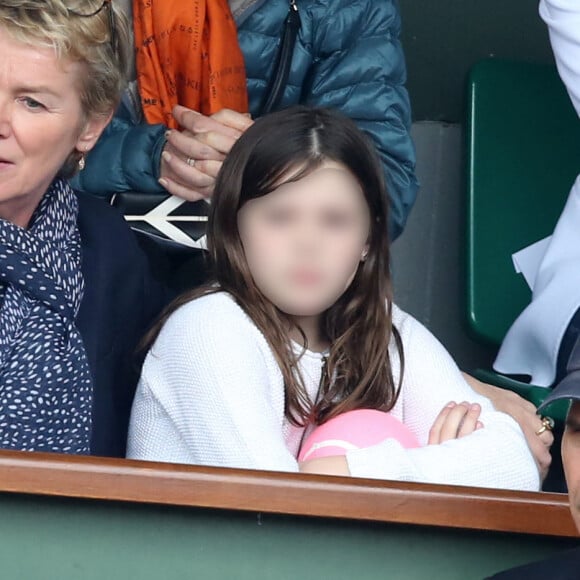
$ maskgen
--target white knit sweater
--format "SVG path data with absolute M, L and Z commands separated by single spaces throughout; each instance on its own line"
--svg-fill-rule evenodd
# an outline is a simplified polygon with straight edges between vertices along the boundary
M 264 336 L 229 295 L 218 293 L 197 299 L 179 308 L 167 321 L 145 362 L 132 410 L 127 457 L 171 462 L 282 471 L 298 471 L 296 458 L 304 429 L 291 425 L 284 416 L 284 388 L 282 375 Z M 347 461 L 352 476 L 528 490 L 539 490 L 538 471 L 519 426 L 507 415 L 495 411 L 489 401 L 472 391 L 449 355 L 438 341 L 416 320 L 395 307 L 392 320 L 402 336 L 405 359 L 405 371 L 401 394 L 392 413 L 413 431 L 423 447 L 405 450 L 395 439 L 388 439 L 375 447 L 347 452 Z M 464 438 L 427 446 L 428 433 L 437 415 L 449 401 L 468 401 L 481 403 L 483 428 Z M 322 354 L 307 351 L 299 362 L 310 397 L 314 399 L 319 385 L 322 362 Z M 399 372 L 398 363 L 394 362 L 395 380 Z M 397 360 L 393 346 L 393 361 Z

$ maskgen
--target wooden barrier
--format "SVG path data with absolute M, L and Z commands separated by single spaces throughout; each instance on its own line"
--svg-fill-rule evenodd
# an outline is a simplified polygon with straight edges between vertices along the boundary
M 0 451 L 0 492 L 99 500 L 195 507 L 392 523 L 567 537 L 577 536 L 568 508 L 567 495 L 557 494 L 505 491 L 501 490 L 282 473 L 144 462 L 115 459 Z

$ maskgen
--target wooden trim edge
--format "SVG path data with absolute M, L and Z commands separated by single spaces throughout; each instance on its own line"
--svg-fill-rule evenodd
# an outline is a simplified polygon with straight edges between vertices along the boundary
M 99 500 L 209 508 L 393 523 L 570 537 L 578 536 L 571 518 L 566 495 L 373 480 L 194 466 L 103 458 L 0 451 L 0 492 Z

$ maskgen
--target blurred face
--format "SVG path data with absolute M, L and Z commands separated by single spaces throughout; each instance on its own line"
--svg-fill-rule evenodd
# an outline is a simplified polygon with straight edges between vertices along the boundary
M 370 228 L 370 215 L 364 195 L 358 183 L 351 173 L 340 164 L 329 162 L 299 181 L 282 185 L 270 194 L 247 202 L 238 213 L 238 226 L 247 261 L 255 282 L 261 292 L 281 310 L 294 317 L 316 317 L 333 305 L 349 286 L 356 273 L 367 244 Z
M 577 528 L 580 532 L 580 401 L 574 401 L 569 412 L 566 423 L 566 427 L 562 442 L 562 457 L 565 474 L 569 492 L 569 497 L 571 513 Z
M 26 227 L 38 203 L 70 153 L 76 150 L 85 152 L 91 149 L 108 120 L 101 117 L 86 121 L 82 111 L 78 87 L 82 68 L 80 64 L 57 59 L 53 50 L 46 48 L 36 48 L 14 41 L 0 26 L 0 217 L 22 227 Z

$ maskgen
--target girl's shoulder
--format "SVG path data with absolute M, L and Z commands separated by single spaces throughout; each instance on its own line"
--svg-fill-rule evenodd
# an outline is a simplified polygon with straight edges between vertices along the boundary
M 226 324 L 230 326 L 240 324 L 254 326 L 251 320 L 240 306 L 229 293 L 222 291 L 216 291 L 197 297 L 182 305 L 174 311 L 168 319 L 166 324 L 173 323 L 187 324 L 196 327 L 210 323 L 212 327 L 222 324 Z
M 438 357 L 445 355 L 447 356 L 447 352 L 445 348 L 432 332 L 422 323 L 410 314 L 404 311 L 393 303 L 392 308 L 392 323 L 399 333 L 401 337 L 406 360 L 409 359 L 409 355 L 423 359 L 431 354 Z
M 421 326 L 421 324 L 411 315 L 403 310 L 394 303 L 392 303 L 392 323 L 399 332 L 401 336 L 409 334 L 415 326 Z
M 219 290 L 217 291 L 211 291 L 195 298 L 187 302 L 178 308 L 175 312 L 191 313 L 207 311 L 209 309 L 215 309 L 217 313 L 222 311 L 243 313 L 242 309 L 231 295 L 227 292 Z
M 418 349 L 419 351 L 423 348 L 428 349 L 432 348 L 438 342 L 434 335 L 419 321 L 413 316 L 402 309 L 393 303 L 392 306 L 392 323 L 399 333 L 403 344 L 404 351 L 408 353 L 411 346 L 414 350 Z
M 175 383 L 182 385 L 194 385 L 198 393 L 200 389 L 220 389 L 224 391 L 237 386 L 235 379 L 250 375 L 261 377 L 263 385 L 269 385 L 270 377 L 276 377 L 277 363 L 269 348 L 266 340 L 255 325 L 231 296 L 224 292 L 215 292 L 191 300 L 178 308 L 169 316 L 148 353 L 143 368 L 142 376 L 147 377 L 148 388 L 158 392 L 165 386 Z
M 177 341 L 193 346 L 198 343 L 205 345 L 218 344 L 237 344 L 245 342 L 262 342 L 263 338 L 257 327 L 231 295 L 222 291 L 217 291 L 196 298 L 182 305 L 171 314 L 165 323 L 157 340 L 158 346 Z

